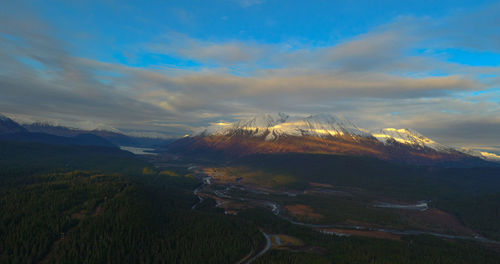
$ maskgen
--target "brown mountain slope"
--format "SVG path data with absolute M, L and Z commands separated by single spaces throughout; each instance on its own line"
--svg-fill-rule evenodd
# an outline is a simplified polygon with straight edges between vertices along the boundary
M 187 137 L 179 140 L 168 146 L 167 151 L 173 153 L 195 157 L 216 158 L 237 158 L 248 155 L 260 153 L 304 153 L 350 155 L 359 156 L 367 156 L 374 157 L 385 160 L 391 160 L 420 165 L 426 165 L 451 162 L 479 161 L 479 159 L 457 151 L 443 152 L 439 152 L 430 148 L 402 144 L 395 142 L 385 144 L 373 138 L 365 137 L 342 136 L 328 137 L 300 136 L 286 136 L 270 141 L 265 139 L 265 135 L 259 137 L 243 135 L 209 135 L 203 136 Z

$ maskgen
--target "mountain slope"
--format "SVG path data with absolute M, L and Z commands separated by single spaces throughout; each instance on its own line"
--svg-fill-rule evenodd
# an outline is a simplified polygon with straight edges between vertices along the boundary
M 430 148 L 438 151 L 445 152 L 451 152 L 455 149 L 445 146 L 434 141 L 429 138 L 425 137 L 416 131 L 408 129 L 385 128 L 374 132 L 371 134 L 380 141 L 387 144 L 397 143 L 409 145 L 419 149 Z
M 27 130 L 20 125 L 9 118 L 0 114 L 0 134 L 14 133 L 23 132 L 27 132 Z
M 461 148 L 460 151 L 468 154 L 472 156 L 478 157 L 488 161 L 497 162 L 497 163 L 500 162 L 500 155 L 497 155 L 497 154 L 484 151 L 478 151 L 467 148 Z

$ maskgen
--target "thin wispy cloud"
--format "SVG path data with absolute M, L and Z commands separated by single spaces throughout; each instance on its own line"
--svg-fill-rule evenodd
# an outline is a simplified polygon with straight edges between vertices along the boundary
M 241 6 L 245 7 L 249 7 L 262 4 L 265 3 L 266 0 L 234 0 L 237 1 Z

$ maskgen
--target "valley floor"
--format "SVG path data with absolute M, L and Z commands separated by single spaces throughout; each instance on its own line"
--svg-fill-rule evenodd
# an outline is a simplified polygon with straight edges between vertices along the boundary
M 190 163 L 183 166 L 204 183 L 194 190 L 193 194 L 198 197 L 198 201 L 192 206 L 193 211 L 206 207 L 209 201 L 213 201 L 213 206 L 221 208 L 226 215 L 236 215 L 245 214 L 249 210 L 255 210 L 264 209 L 285 222 L 303 228 L 307 228 L 317 233 L 341 238 L 350 237 L 357 237 L 369 239 L 396 241 L 402 243 L 417 237 L 433 237 L 439 241 L 443 239 L 460 243 L 474 243 L 475 247 L 494 250 L 500 252 L 500 242 L 481 236 L 478 232 L 466 227 L 453 215 L 432 207 L 432 201 L 399 201 L 357 188 L 336 187 L 329 184 L 311 183 L 311 188 L 300 190 L 281 188 L 277 189 L 261 186 L 236 174 L 232 176 L 229 169 L 219 167 L 214 168 L 199 164 Z M 268 244 L 260 253 L 249 254 L 244 260 L 248 263 L 253 261 L 260 257 L 270 249 L 281 251 L 324 255 L 325 248 L 305 244 L 298 238 L 284 234 L 273 234 L 270 228 L 270 235 L 264 233 Z M 295 242 L 285 244 L 280 243 L 283 237 Z M 159 169 L 168 169 L 170 165 L 158 164 Z M 182 166 L 176 163 L 175 167 Z

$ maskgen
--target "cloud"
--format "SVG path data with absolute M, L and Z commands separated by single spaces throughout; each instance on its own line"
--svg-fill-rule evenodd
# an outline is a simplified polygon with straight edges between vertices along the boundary
M 437 46 L 451 47 L 450 46 L 476 50 L 500 52 L 500 28 L 496 25 L 500 24 L 500 18 L 498 15 L 500 11 L 500 3 L 497 3 L 484 6 L 472 11 L 462 11 L 455 14 L 436 21 L 429 21 L 433 30 L 425 32 L 420 32 L 420 34 L 425 34 Z M 425 31 L 424 27 L 421 31 Z
M 243 7 L 249 7 L 262 4 L 265 3 L 265 0 L 234 0 L 236 1 Z
M 376 28 L 369 32 L 325 46 L 316 46 L 297 43 L 291 44 L 286 42 L 270 44 L 259 43 L 251 40 L 222 40 L 212 41 L 195 39 L 183 34 L 171 32 L 152 43 L 145 44 L 145 52 L 150 52 L 168 55 L 183 60 L 192 60 L 199 63 L 194 67 L 214 70 L 216 68 L 244 75 L 252 75 L 268 69 L 306 69 L 319 71 L 330 70 L 354 74 L 371 71 L 379 73 L 426 76 L 435 75 L 437 71 L 441 75 L 469 74 L 486 73 L 500 75 L 499 67 L 473 67 L 447 62 L 443 55 L 433 53 L 434 50 L 444 49 L 458 45 L 452 37 L 447 41 L 434 41 L 441 38 L 436 33 L 443 29 L 444 25 L 438 25 L 428 18 L 400 17 L 393 22 Z M 481 37 L 471 33 L 472 38 L 481 39 Z M 448 25 L 446 30 L 451 31 L 452 26 Z
M 50 32 L 47 25 L 34 17 L 30 20 L 13 19 L 4 17 L 0 23 L 9 27 L 2 27 L 0 42 L 0 91 L 2 95 L 0 101 L 0 111 L 23 116 L 31 115 L 33 120 L 44 120 L 80 126 L 84 120 L 87 127 L 91 124 L 98 126 L 105 124 L 109 127 L 116 126 L 120 127 L 148 125 L 143 122 L 168 113 L 153 105 L 144 103 L 134 98 L 134 92 L 127 92 L 124 88 L 103 83 L 97 73 L 99 63 L 92 63 L 88 60 L 75 57 L 69 54 L 64 48 L 65 44 L 42 32 Z M 36 62 L 31 64 L 25 61 Z M 104 66 L 101 70 L 107 70 Z
M 500 133 L 500 118 L 493 116 L 488 116 L 477 114 L 469 114 L 467 117 L 459 116 L 442 115 L 443 118 L 438 123 L 438 120 L 427 120 L 426 122 L 418 121 L 422 124 L 420 130 L 440 139 L 444 144 L 458 145 L 473 148 L 478 148 L 492 146 L 492 142 L 498 142 L 498 136 Z
M 48 33 L 55 30 L 33 15 L 29 20 L 10 17 L 0 18 L 0 33 L 0 111 L 17 116 L 25 120 L 47 120 L 74 126 L 118 128 L 131 133 L 162 133 L 170 135 L 183 135 L 199 126 L 222 121 L 226 122 L 252 113 L 285 111 L 296 114 L 330 112 L 351 118 L 362 127 L 373 129 L 386 126 L 415 128 L 427 136 L 447 144 L 477 146 L 498 145 L 500 107 L 495 98 L 500 98 L 495 90 L 500 84 L 500 67 L 469 66 L 449 62 L 434 53 L 420 51 L 457 45 L 477 49 L 495 49 L 495 34 L 489 34 L 487 39 L 493 41 L 485 47 L 482 43 L 480 34 L 469 30 L 465 33 L 454 33 L 452 24 L 460 20 L 456 18 L 434 19 L 427 18 L 401 17 L 386 25 L 380 26 L 367 33 L 324 46 L 296 43 L 261 43 L 250 40 L 196 39 L 180 33 L 169 33 L 141 46 L 140 52 L 127 51 L 138 57 L 143 53 L 163 54 L 182 60 L 198 62 L 194 67 L 167 67 L 141 68 L 78 57 L 71 53 L 66 43 Z M 436 31 L 448 35 L 447 40 L 437 41 Z M 469 42 L 461 34 L 476 36 L 476 40 Z
M 191 38 L 183 34 L 171 32 L 162 37 L 153 44 L 146 44 L 149 52 L 159 53 L 174 56 L 179 58 L 195 60 L 204 63 L 226 66 L 241 64 L 251 64 L 255 63 L 268 55 L 272 49 L 270 45 L 260 45 L 256 43 L 249 43 L 235 40 L 231 41 L 219 42 L 203 41 Z

